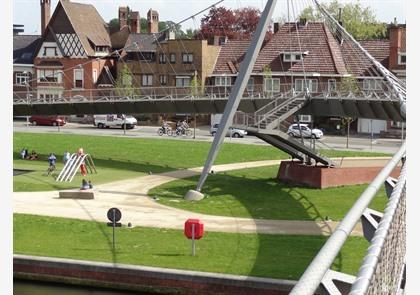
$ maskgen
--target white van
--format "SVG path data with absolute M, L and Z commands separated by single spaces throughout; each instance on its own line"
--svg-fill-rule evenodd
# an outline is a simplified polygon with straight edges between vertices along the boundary
M 106 128 L 115 127 L 124 128 L 124 123 L 126 129 L 132 129 L 137 125 L 137 121 L 133 116 L 121 114 L 110 114 L 106 115 L 94 115 L 94 125 L 98 128 Z

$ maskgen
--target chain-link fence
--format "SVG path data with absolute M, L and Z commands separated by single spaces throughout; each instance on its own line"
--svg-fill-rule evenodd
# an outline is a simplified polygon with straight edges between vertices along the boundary
M 352 287 L 351 295 L 362 294 L 397 294 L 401 287 L 404 273 L 406 250 L 406 171 L 405 164 L 401 171 L 401 174 L 392 194 L 373 238 L 370 246 L 361 266 L 355 282 Z

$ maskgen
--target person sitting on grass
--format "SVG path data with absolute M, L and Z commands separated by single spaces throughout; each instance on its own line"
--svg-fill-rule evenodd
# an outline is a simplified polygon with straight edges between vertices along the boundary
M 38 158 L 38 154 L 34 151 L 36 150 L 32 150 L 31 154 L 30 154 L 28 159 L 31 160 L 37 160 Z
M 87 179 L 83 179 L 82 181 L 82 185 L 80 189 L 81 190 L 86 190 L 90 189 L 89 183 L 85 180 Z
M 93 184 L 92 186 L 91 180 L 88 181 L 89 189 L 93 189 Z

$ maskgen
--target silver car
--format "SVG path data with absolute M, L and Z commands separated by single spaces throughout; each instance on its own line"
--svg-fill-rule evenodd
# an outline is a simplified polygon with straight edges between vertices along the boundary
M 237 138 L 243 138 L 246 134 L 247 136 L 247 131 L 243 130 L 244 129 L 239 129 L 231 127 L 229 127 L 229 131 L 226 134 L 226 136 Z M 214 137 L 216 133 L 219 126 L 219 124 L 215 124 L 211 126 L 210 130 L 210 134 Z
M 323 137 L 323 133 L 321 130 L 317 129 L 310 129 L 307 124 L 300 124 L 300 128 L 302 133 L 302 136 L 306 138 L 315 138 L 319 139 Z M 301 135 L 300 136 L 299 124 L 294 124 L 290 125 L 288 130 L 287 133 L 289 136 L 296 137 L 300 137 Z

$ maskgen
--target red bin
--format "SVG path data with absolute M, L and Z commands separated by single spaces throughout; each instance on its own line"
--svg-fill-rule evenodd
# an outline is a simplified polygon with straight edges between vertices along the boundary
M 197 240 L 202 238 L 204 234 L 204 224 L 198 219 L 189 219 L 185 222 L 184 227 L 184 234 L 188 239 L 192 239 L 193 226 L 194 224 L 194 239 L 198 239 Z

